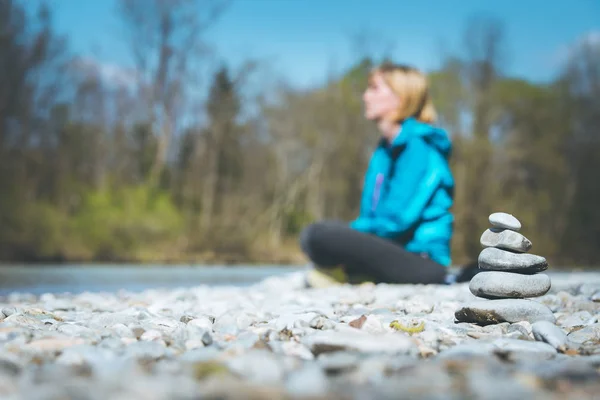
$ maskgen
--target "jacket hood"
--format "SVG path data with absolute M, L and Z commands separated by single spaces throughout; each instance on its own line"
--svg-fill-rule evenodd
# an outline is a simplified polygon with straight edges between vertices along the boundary
M 404 145 L 411 139 L 417 137 L 422 138 L 446 158 L 450 156 L 452 148 L 452 144 L 445 130 L 440 128 L 435 127 L 429 124 L 421 122 L 413 118 L 407 118 L 402 124 L 401 131 L 391 143 L 391 147 L 395 147 Z

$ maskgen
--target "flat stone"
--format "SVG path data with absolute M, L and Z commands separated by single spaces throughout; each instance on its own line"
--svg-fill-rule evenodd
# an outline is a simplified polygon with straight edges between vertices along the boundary
M 527 321 L 522 321 L 515 323 L 511 324 L 511 326 L 515 326 L 515 325 L 523 327 L 527 333 L 527 335 L 531 335 L 532 333 L 532 324 Z
M 519 323 L 515 323 L 513 324 L 512 324 L 508 327 L 506 337 L 508 337 L 523 340 L 530 340 L 529 333 L 528 333 L 526 328 Z
M 534 338 L 538 341 L 547 343 L 559 351 L 564 352 L 567 350 L 569 341 L 565 332 L 553 323 L 546 321 L 538 321 L 532 324 L 532 331 Z
M 522 253 L 528 252 L 532 247 L 532 242 L 520 233 L 507 229 L 502 229 L 498 228 L 496 229 L 487 229 L 482 235 L 480 239 L 480 244 L 484 247 L 492 247 L 504 249 Z
M 17 313 L 13 313 L 5 318 L 3 321 L 3 327 L 13 326 L 16 327 L 21 327 L 34 330 L 39 329 L 43 329 L 44 324 L 41 320 L 25 315 Z
M 587 342 L 600 343 L 600 323 L 595 323 L 597 324 L 590 325 L 582 329 L 571 332 L 568 336 L 569 340 L 575 343 L 582 344 Z
M 538 297 L 547 293 L 551 286 L 551 282 L 549 276 L 545 274 L 541 274 L 525 275 L 511 272 L 491 271 L 485 271 L 479 273 L 472 278 L 469 285 L 470 291 L 476 296 L 489 299 L 512 298 L 519 298 Z
M 17 313 L 17 309 L 15 307 L 11 306 L 7 307 L 2 308 L 1 313 L 6 317 L 8 317 L 12 315 Z
M 94 338 L 96 339 L 100 337 L 99 333 L 87 327 L 81 325 L 75 324 L 64 323 L 57 326 L 56 329 L 59 332 L 72 337 L 90 338 Z
M 319 398 L 326 398 L 325 395 L 328 389 L 328 383 L 326 374 L 317 364 L 306 364 L 305 366 L 289 375 L 285 383 L 286 390 L 291 396 L 301 398 L 308 398 L 312 397 Z
M 532 274 L 546 270 L 548 268 L 548 264 L 545 258 L 537 255 L 524 253 L 522 254 L 513 253 L 508 251 L 492 247 L 487 247 L 479 255 L 478 260 L 479 268 L 483 270 L 512 272 L 526 274 Z
M 156 341 L 141 341 L 130 344 L 126 347 L 126 357 L 131 358 L 137 360 L 155 361 L 159 359 L 168 355 L 172 351 L 168 349 L 162 344 Z
M 310 327 L 315 329 L 322 330 L 334 329 L 335 327 L 335 322 L 325 317 L 321 316 L 317 316 L 310 320 L 309 325 Z
M 356 368 L 360 362 L 360 357 L 356 353 L 339 351 L 341 352 L 328 353 L 324 353 L 318 356 L 317 363 L 328 373 L 337 373 L 349 371 Z
M 23 349 L 28 351 L 51 352 L 59 352 L 69 347 L 84 344 L 84 340 L 80 338 L 42 338 L 31 342 L 23 346 Z
M 529 373 L 548 381 L 559 379 L 563 381 L 576 382 L 580 384 L 587 382 L 593 383 L 598 381 L 598 373 L 595 369 L 593 363 L 587 362 L 590 357 L 584 357 L 560 359 L 560 356 L 554 359 L 543 362 L 537 362 L 525 363 L 519 366 L 519 370 L 525 372 Z
M 365 333 L 351 327 L 356 333 L 347 330 L 343 332 L 330 330 L 326 331 L 321 331 L 316 334 L 304 337 L 302 343 L 309 347 L 314 355 L 318 355 L 323 353 L 339 351 L 357 351 L 365 353 L 406 354 L 412 350 L 416 349 L 415 343 L 406 336 L 392 333 L 381 335 L 373 335 Z
M 265 350 L 253 350 L 230 360 L 227 365 L 231 371 L 253 383 L 269 385 L 274 385 L 279 383 L 284 378 L 284 372 L 280 361 L 271 353 Z
M 501 212 L 497 212 L 490 215 L 488 219 L 490 223 L 495 227 L 505 229 L 509 229 L 515 231 L 519 231 L 521 228 L 521 224 L 519 220 L 515 217 L 513 215 Z
M 512 323 L 522 321 L 527 321 L 531 323 L 544 320 L 554 323 L 555 317 L 548 307 L 535 301 L 524 299 L 501 299 L 497 300 L 490 300 L 474 301 L 465 305 L 455 312 L 455 318 L 460 322 L 468 322 L 483 325 L 497 324 L 503 322 L 508 322 Z
M 547 359 L 553 359 L 556 355 L 556 349 L 547 343 L 513 339 L 502 338 L 494 341 L 493 343 L 498 350 L 513 353 L 519 356 L 524 356 L 524 358 L 529 358 L 532 356 L 536 356 L 536 358 Z
M 570 330 L 590 325 L 596 322 L 591 314 L 587 311 L 579 311 L 568 315 L 558 318 L 557 323 L 561 326 Z
M 483 342 L 479 341 L 474 343 L 463 343 L 452 347 L 448 349 L 441 352 L 438 356 L 438 358 L 443 359 L 458 359 L 462 360 L 491 355 L 496 348 L 492 343 L 488 342 Z

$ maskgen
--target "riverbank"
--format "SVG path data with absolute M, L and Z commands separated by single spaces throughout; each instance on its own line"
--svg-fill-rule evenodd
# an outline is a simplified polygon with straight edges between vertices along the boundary
M 302 271 L 271 277 L 246 287 L 201 285 L 187 288 L 94 293 L 88 292 L 75 295 L 45 294 L 40 296 L 24 293 L 0 297 L 0 392 L 4 399 L 49 399 L 53 398 L 112 399 L 281 398 L 442 398 L 446 399 L 473 398 L 498 399 L 517 398 L 594 398 L 600 391 L 600 273 L 554 275 L 551 292 L 534 300 L 546 304 L 555 315 L 558 326 L 569 335 L 569 348 L 559 349 L 535 339 L 528 322 L 484 326 L 454 322 L 454 312 L 463 304 L 474 299 L 466 284 L 449 286 L 381 285 L 342 286 L 323 289 L 304 289 Z

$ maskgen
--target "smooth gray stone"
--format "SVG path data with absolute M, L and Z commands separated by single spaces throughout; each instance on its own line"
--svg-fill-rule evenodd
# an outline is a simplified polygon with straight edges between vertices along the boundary
M 16 308 L 12 306 L 10 306 L 2 308 L 1 312 L 4 316 L 8 317 L 12 315 L 17 313 L 17 309 Z
M 455 317 L 458 321 L 474 323 L 481 325 L 487 325 L 508 322 L 512 323 L 522 321 L 527 321 L 531 323 L 544 320 L 554 323 L 555 317 L 548 307 L 535 301 L 524 299 L 500 299 L 498 300 L 488 300 L 474 301 L 465 305 L 455 312 Z
M 538 297 L 547 293 L 552 285 L 549 276 L 544 274 L 525 275 L 511 272 L 491 271 L 486 271 L 479 273 L 472 278 L 469 285 L 470 291 L 476 296 L 489 299 L 512 298 L 519 298 Z
M 600 291 L 597 292 L 590 297 L 591 301 L 596 302 L 600 302 Z
M 488 356 L 492 354 L 496 347 L 492 343 L 486 342 L 476 342 L 474 343 L 463 343 L 459 344 L 441 352 L 438 356 L 438 358 L 443 359 L 462 359 L 460 360 L 475 358 L 483 356 Z
M 494 247 L 522 253 L 528 252 L 532 247 L 532 242 L 520 233 L 506 229 L 487 229 L 482 235 L 480 239 L 480 244 L 484 247 Z
M 217 359 L 222 353 L 218 348 L 213 346 L 214 347 L 208 347 L 198 348 L 184 352 L 179 358 L 182 362 L 189 363 L 199 363 L 211 361 Z
M 490 215 L 488 219 L 490 223 L 495 227 L 499 228 L 508 229 L 515 231 L 519 231 L 521 228 L 521 224 L 519 220 L 515 217 L 513 215 L 501 212 L 497 212 Z
M 63 323 L 58 325 L 56 329 L 57 331 L 73 337 L 82 337 L 84 338 L 99 337 L 99 333 L 94 330 L 84 326 L 76 324 L 67 323 Z
M 150 341 L 146 342 L 141 341 L 139 342 L 135 342 L 127 346 L 125 352 L 127 356 L 133 358 L 137 360 L 154 361 L 169 355 L 173 352 L 172 349 L 165 347 L 157 342 Z
M 532 324 L 532 331 L 534 338 L 538 341 L 547 343 L 559 351 L 563 352 L 567 350 L 569 342 L 566 334 L 557 326 L 553 323 L 546 321 L 538 321 Z
M 574 328 L 583 327 L 593 324 L 595 322 L 593 316 L 587 311 L 578 311 L 569 315 L 565 315 L 557 320 L 557 324 L 572 331 Z
M 597 355 L 593 355 L 581 358 L 581 360 L 585 362 L 587 364 L 596 368 L 600 368 L 600 354 L 595 354 Z
M 592 282 L 594 281 L 590 282 L 582 283 L 577 294 L 582 295 L 587 298 L 591 298 L 595 293 L 600 295 L 600 282 Z
M 525 340 L 530 340 L 529 333 L 528 333 L 526 328 L 518 323 L 515 323 L 510 325 L 507 330 L 507 334 L 505 336 L 516 339 Z
M 487 247 L 479 254 L 478 261 L 479 268 L 483 270 L 500 271 L 528 274 L 532 274 L 546 270 L 548 268 L 548 264 L 545 258 L 537 255 L 524 253 L 523 255 L 492 247 Z
M 29 329 L 36 330 L 43 329 L 45 325 L 41 320 L 25 315 L 19 313 L 15 313 L 6 317 L 3 321 L 3 327 L 13 326 L 14 327 L 21 327 Z
M 568 336 L 569 340 L 576 343 L 581 344 L 588 342 L 600 342 L 600 323 L 595 323 L 597 324 L 590 325 L 582 329 L 571 332 Z
M 597 382 L 599 376 L 592 363 L 586 361 L 586 359 L 591 357 L 566 358 L 556 357 L 555 359 L 542 362 L 535 362 L 523 363 L 518 367 L 520 371 L 526 372 L 539 377 L 545 380 L 559 379 L 568 381 L 581 383 L 586 382 Z
M 326 330 L 312 335 L 306 336 L 302 339 L 302 343 L 309 347 L 311 351 L 315 356 L 324 353 L 340 351 L 355 351 L 367 353 L 402 354 L 406 354 L 416 349 L 415 343 L 407 336 L 394 333 L 379 335 L 370 335 L 359 330 L 351 331 L 343 331 Z
M 335 322 L 325 317 L 321 316 L 316 316 L 309 322 L 309 326 L 312 328 L 320 330 L 324 330 L 333 329 L 335 328 Z
M 498 350 L 513 353 L 519 357 L 526 356 L 523 358 L 530 358 L 534 356 L 544 359 L 551 359 L 555 357 L 557 353 L 556 349 L 547 343 L 514 339 L 501 338 L 494 341 L 493 344 Z
M 326 398 L 325 395 L 328 389 L 328 380 L 324 371 L 317 364 L 305 364 L 304 366 L 288 375 L 285 385 L 287 391 L 291 396 L 301 398 L 308 398 L 312 397 L 319 398 Z
M 275 357 L 272 353 L 266 350 L 253 350 L 231 359 L 227 364 L 231 371 L 253 383 L 269 385 L 275 385 L 280 383 L 284 377 L 283 367 L 281 361 Z
M 359 365 L 360 361 L 360 356 L 355 353 L 351 352 L 335 352 L 333 353 L 326 353 L 319 355 L 317 359 L 317 363 L 328 373 L 338 373 L 347 371 L 351 370 L 355 368 Z

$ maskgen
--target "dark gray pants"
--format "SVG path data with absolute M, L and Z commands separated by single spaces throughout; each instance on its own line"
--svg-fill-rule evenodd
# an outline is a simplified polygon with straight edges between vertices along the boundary
M 321 268 L 332 268 L 342 265 L 348 275 L 368 276 L 376 283 L 413 284 L 443 284 L 446 278 L 447 268 L 425 257 L 407 251 L 399 245 L 388 240 L 353 230 L 346 224 L 335 221 L 326 221 L 310 225 L 301 233 L 300 240 L 301 248 L 314 264 Z

